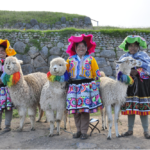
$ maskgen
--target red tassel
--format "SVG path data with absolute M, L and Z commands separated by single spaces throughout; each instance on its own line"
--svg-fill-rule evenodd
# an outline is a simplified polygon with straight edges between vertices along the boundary
M 13 85 L 17 84 L 17 83 L 20 79 L 20 72 L 17 72 L 13 74 L 13 76 L 12 81 Z

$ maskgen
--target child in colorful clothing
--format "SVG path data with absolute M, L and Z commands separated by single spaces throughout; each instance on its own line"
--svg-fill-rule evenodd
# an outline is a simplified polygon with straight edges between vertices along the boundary
M 148 115 L 150 115 L 150 58 L 147 53 L 142 51 L 138 51 L 140 46 L 144 48 L 147 48 L 147 45 L 145 39 L 137 35 L 129 35 L 131 36 L 127 36 L 123 42 L 119 47 L 120 48 L 121 48 L 127 53 L 121 56 L 120 60 L 125 57 L 131 57 L 137 60 L 140 60 L 141 62 L 141 66 L 137 68 L 132 68 L 130 75 L 131 75 L 134 80 L 134 84 L 133 85 L 128 87 L 127 91 L 127 95 L 126 102 L 122 107 L 122 114 L 124 115 L 128 115 L 128 131 L 121 135 L 124 136 L 129 136 L 133 134 L 133 129 L 135 117 L 135 115 L 140 115 L 141 120 L 144 131 L 144 134 L 145 138 L 150 139 L 150 135 L 148 133 Z
M 3 131 L 2 130 L 1 134 L 7 132 L 8 132 L 12 129 L 10 128 L 12 117 L 12 105 L 11 100 L 8 89 L 2 82 L 0 78 L 0 130 L 1 130 L 2 114 L 2 113 L 5 109 L 5 127 Z M 8 40 L 4 40 L 0 39 L 0 76 L 1 76 L 4 70 L 3 69 L 4 62 L 6 57 L 9 56 L 15 55 L 16 53 L 14 49 L 10 48 L 10 44 Z
M 73 138 L 87 139 L 87 134 L 89 123 L 89 113 L 94 113 L 103 108 L 99 92 L 100 84 L 100 73 L 99 68 L 96 61 L 94 57 L 90 56 L 90 54 L 94 52 L 96 45 L 92 40 L 93 35 L 86 35 L 82 34 L 81 36 L 71 36 L 68 41 L 71 42 L 66 52 L 71 56 L 67 59 L 67 71 L 69 72 L 70 76 L 69 88 L 67 94 L 67 105 L 66 109 L 67 109 L 69 114 L 74 114 L 74 118 L 77 130 L 77 133 L 73 135 Z

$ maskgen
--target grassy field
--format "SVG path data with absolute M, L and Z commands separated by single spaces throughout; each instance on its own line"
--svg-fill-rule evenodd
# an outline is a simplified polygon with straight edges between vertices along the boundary
M 58 12 L 50 12 L 42 11 L 44 12 L 34 11 L 30 11 L 26 12 L 20 11 L 0 11 L 0 25 L 2 25 L 6 23 L 10 23 L 10 25 L 11 25 L 18 22 L 29 23 L 31 19 L 35 19 L 39 22 L 41 23 L 52 24 L 57 23 L 55 22 L 60 21 L 61 17 L 66 17 L 67 22 L 68 21 L 73 19 L 74 18 L 79 18 L 79 19 L 84 17 L 86 17 L 81 15 L 75 14 L 70 14 Z
M 112 29 L 110 30 L 114 29 L 112 30 L 117 29 L 123 30 L 121 29 L 130 30 L 146 30 L 150 31 L 150 27 L 144 28 L 126 28 L 122 27 L 108 26 L 95 26 L 94 25 L 93 30 L 99 30 L 103 29 L 107 30 Z
M 3 30 L 0 30 L 0 32 L 9 33 L 13 32 L 30 33 L 28 32 L 33 33 L 37 33 L 42 36 L 45 34 L 47 35 L 54 36 L 55 36 L 56 31 L 59 35 L 61 39 L 62 38 L 67 37 L 76 33 L 85 34 L 92 34 L 100 32 L 103 34 L 109 35 L 115 37 L 119 36 L 120 38 L 120 36 L 124 37 L 130 34 L 138 35 L 140 33 L 149 34 L 150 36 L 150 28 L 124 28 L 110 27 L 106 29 L 104 28 L 106 27 L 95 28 L 94 26 L 94 29 L 83 29 L 71 28 L 67 28 L 59 30 L 43 30 L 45 31 L 39 30 L 13 30 L 15 29 L 11 30 L 12 29 L 6 30 L 7 29 Z

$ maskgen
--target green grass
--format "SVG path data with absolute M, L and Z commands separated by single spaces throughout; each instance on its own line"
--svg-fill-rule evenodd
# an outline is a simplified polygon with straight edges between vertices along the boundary
M 0 32 L 5 33 L 21 32 L 22 33 L 36 33 L 42 36 L 46 35 L 49 36 L 54 36 L 56 32 L 59 34 L 60 38 L 62 38 L 67 37 L 67 38 L 76 33 L 78 33 L 83 34 L 81 33 L 88 34 L 94 34 L 100 32 L 102 34 L 109 35 L 115 37 L 124 37 L 130 34 L 137 34 L 141 33 L 148 34 L 150 35 L 150 28 L 139 28 L 135 29 L 137 28 L 129 29 L 131 28 L 123 29 L 101 29 L 97 30 L 85 29 L 67 28 L 59 30 L 44 30 L 46 31 L 37 30 L 39 31 L 35 30 L 24 30 L 26 31 L 20 30 L 9 30 L 11 29 L 7 30 L 6 29 L 4 30 L 0 30 Z
M 21 11 L 2 11 L 1 9 L 0 14 L 0 25 L 4 25 L 6 23 L 10 23 L 10 25 L 12 25 L 18 22 L 27 23 L 29 23 L 31 19 L 35 19 L 40 23 L 42 23 L 51 24 L 51 25 L 57 22 L 58 21 L 60 21 L 61 17 L 66 17 L 67 22 L 68 21 L 74 19 L 72 18 L 77 18 L 81 19 L 85 17 L 85 16 L 80 15 L 76 14 L 70 14 L 58 12 L 50 12 L 42 11 L 44 12 L 38 11 L 25 11 L 27 12 Z
M 137 30 L 150 30 L 150 27 L 144 28 L 128 28 L 122 27 L 108 26 L 93 26 L 93 30 L 97 30 L 106 29 L 104 30 L 113 29 L 124 29 Z

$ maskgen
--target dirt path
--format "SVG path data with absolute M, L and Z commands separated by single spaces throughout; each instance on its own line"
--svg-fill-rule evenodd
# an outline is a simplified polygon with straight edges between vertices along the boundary
M 26 119 L 26 124 L 25 124 L 23 132 L 11 132 L 0 135 L 0 148 L 3 149 L 3 148 L 18 149 L 71 149 L 86 148 L 107 149 L 149 149 L 150 147 L 150 140 L 145 139 L 143 135 L 143 130 L 141 124 L 140 117 L 136 116 L 134 128 L 134 135 L 130 137 L 126 138 L 116 138 L 115 135 L 115 130 L 113 125 L 112 134 L 112 140 L 107 140 L 107 130 L 103 131 L 102 130 L 100 134 L 95 130 L 91 137 L 90 136 L 87 140 L 73 139 L 71 134 L 66 132 L 63 131 L 65 130 L 61 130 L 61 134 L 60 136 L 48 137 L 49 133 L 49 124 L 44 122 L 36 123 L 36 131 L 30 131 L 30 129 L 29 118 Z M 126 131 L 127 129 L 127 116 L 120 116 L 120 121 L 122 122 L 122 126 L 119 122 L 119 132 L 121 133 Z M 13 119 L 12 122 L 12 129 L 18 128 L 19 124 L 19 119 Z M 70 120 L 71 124 L 71 128 L 74 133 L 76 131 L 74 121 L 72 117 Z M 70 131 L 69 122 L 67 124 L 67 131 Z M 101 129 L 101 123 L 97 126 Z M 3 119 L 2 126 L 3 128 L 4 126 L 4 121 Z M 93 118 L 99 118 L 101 122 L 101 118 L 102 117 L 96 117 Z M 63 122 L 61 122 L 61 126 L 63 129 Z M 90 133 L 90 129 L 89 128 L 88 134 Z M 150 116 L 149 118 L 149 123 L 150 121 Z

